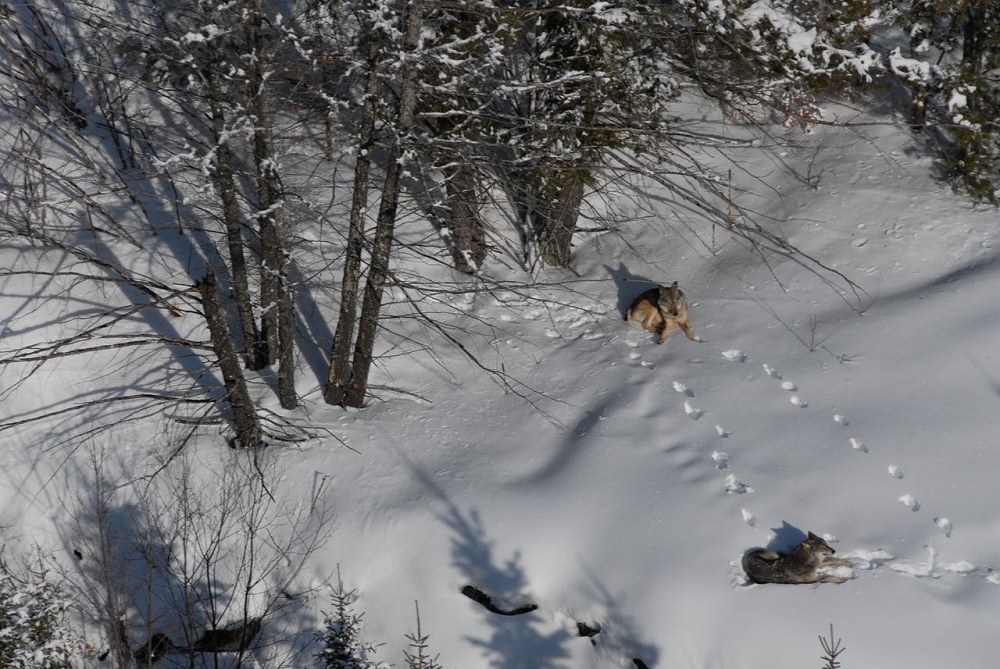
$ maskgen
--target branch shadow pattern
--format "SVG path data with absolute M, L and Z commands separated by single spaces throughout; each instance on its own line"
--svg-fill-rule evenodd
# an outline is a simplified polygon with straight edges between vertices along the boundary
M 165 486 L 143 488 L 137 483 L 121 486 L 114 483 L 124 463 L 116 461 L 113 474 L 106 462 L 89 474 L 91 485 L 81 496 L 72 522 L 62 529 L 62 542 L 74 565 L 67 575 L 80 595 L 80 610 L 87 622 L 88 631 L 104 641 L 94 644 L 96 654 L 113 657 L 112 666 L 155 666 L 159 669 L 223 669 L 250 666 L 294 667 L 310 656 L 318 619 L 307 603 L 309 591 L 298 592 L 295 586 L 305 556 L 313 552 L 311 540 L 300 541 L 290 535 L 321 530 L 274 512 L 243 503 L 246 499 L 208 493 L 194 480 L 177 478 Z M 82 487 L 89 473 L 79 469 L 76 482 Z

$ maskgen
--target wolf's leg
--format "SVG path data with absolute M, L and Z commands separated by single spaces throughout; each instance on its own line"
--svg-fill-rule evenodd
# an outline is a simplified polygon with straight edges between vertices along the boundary
M 648 310 L 642 322 L 642 326 L 645 331 L 653 333 L 657 332 L 657 329 L 654 324 L 656 315 L 655 311 Z
M 854 563 L 846 559 L 836 558 L 828 558 L 823 560 L 822 565 L 823 567 L 827 567 L 844 566 L 854 568 Z
M 668 318 L 664 320 L 664 325 L 660 333 L 659 343 L 662 344 L 665 340 L 671 331 L 678 327 L 678 322 L 674 319 Z
M 694 335 L 688 322 L 689 321 L 678 321 L 678 324 L 685 334 L 687 338 L 693 341 L 698 341 Z

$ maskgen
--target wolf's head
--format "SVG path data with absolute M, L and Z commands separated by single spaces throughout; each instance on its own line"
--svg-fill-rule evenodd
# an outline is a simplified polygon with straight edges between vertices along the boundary
M 687 306 L 684 294 L 678 287 L 678 282 L 674 281 L 669 287 L 659 284 L 659 297 L 658 304 L 660 309 L 664 315 L 675 317 L 682 316 L 686 313 Z
M 833 554 L 836 552 L 822 537 L 818 536 L 811 532 L 808 532 L 808 537 L 803 543 L 808 546 L 810 552 L 814 554 L 829 555 Z

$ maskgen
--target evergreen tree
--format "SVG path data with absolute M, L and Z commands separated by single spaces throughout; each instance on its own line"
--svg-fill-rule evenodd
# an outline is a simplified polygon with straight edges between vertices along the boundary
M 66 616 L 71 603 L 56 584 L 47 580 L 43 574 L 29 573 L 26 578 L 15 578 L 4 563 L 0 567 L 0 665 L 6 669 L 68 669 L 82 646 L 81 642 L 69 628 Z
M 377 669 L 380 665 L 368 658 L 376 652 L 376 645 L 361 640 L 363 614 L 354 614 L 353 604 L 356 599 L 356 591 L 346 591 L 338 574 L 338 583 L 333 593 L 334 612 L 326 617 L 324 628 L 321 638 L 324 647 L 318 656 L 324 669 Z
M 972 196 L 1000 203 L 1000 87 L 995 74 L 1000 66 L 1000 2 L 984 2 L 968 0 L 911 0 L 894 3 L 890 18 L 907 33 L 909 40 L 908 54 L 897 48 L 888 55 L 889 71 L 910 90 L 912 118 L 915 128 L 931 130 L 946 140 L 944 155 L 952 176 Z

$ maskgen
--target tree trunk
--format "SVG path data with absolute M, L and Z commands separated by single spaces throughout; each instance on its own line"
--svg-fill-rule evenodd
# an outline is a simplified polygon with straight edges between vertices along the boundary
M 571 171 L 556 192 L 555 197 L 548 201 L 544 210 L 536 213 L 536 235 L 539 246 L 541 260 L 544 264 L 567 268 L 570 264 L 572 241 L 582 202 L 584 189 L 584 175 L 576 171 Z
M 531 271 L 537 258 L 535 250 L 534 228 L 532 224 L 534 204 L 529 183 L 529 174 L 524 170 L 511 167 L 501 162 L 496 171 L 499 178 L 499 184 L 511 208 L 512 223 L 518 235 L 519 253 L 515 251 L 511 254 L 519 263 L 523 271 Z M 507 160 L 512 161 L 513 157 Z
M 203 308 L 211 338 L 213 349 L 217 356 L 226 391 L 226 397 L 233 413 L 232 419 L 236 433 L 235 444 L 242 447 L 256 447 L 263 443 L 263 433 L 249 394 L 233 341 L 232 336 L 221 300 L 214 272 L 210 268 L 205 277 L 195 285 L 201 296 Z
M 266 356 L 263 352 L 253 312 L 236 189 L 235 171 L 232 153 L 225 138 L 225 118 L 218 89 L 212 81 L 210 95 L 213 132 L 216 145 L 216 157 L 213 175 L 222 203 L 222 213 L 229 255 L 229 267 L 235 295 L 245 351 L 246 367 L 254 370 L 263 368 L 266 364 Z
M 354 407 L 362 407 L 367 392 L 368 377 L 372 360 L 384 285 L 388 274 L 403 166 L 403 144 L 414 125 L 416 100 L 415 79 L 416 69 L 411 61 L 418 44 L 422 20 L 422 0 L 409 0 L 405 21 L 403 49 L 407 58 L 403 59 L 398 109 L 396 135 L 389 151 L 388 163 L 377 221 L 363 303 L 349 384 L 344 397 L 344 405 Z
M 967 105 L 969 110 L 973 112 L 979 111 L 981 95 L 979 89 L 987 54 L 988 31 L 993 27 L 988 28 L 987 10 L 983 3 L 972 3 L 965 11 L 965 21 L 963 32 L 962 62 L 967 80 L 974 84 L 968 88 L 967 97 Z
M 331 405 L 343 405 L 347 387 L 350 381 L 350 370 L 349 363 L 356 323 L 362 254 L 364 246 L 364 228 L 368 197 L 371 154 L 374 148 L 376 111 L 375 104 L 381 92 L 378 67 L 379 45 L 373 36 L 368 36 L 368 60 L 369 70 L 363 106 L 358 149 L 355 167 L 353 192 L 342 282 L 339 314 L 335 332 L 327 383 L 324 392 L 324 400 Z
M 268 364 L 278 363 L 278 393 L 281 406 L 286 409 L 294 409 L 298 404 L 294 383 L 294 301 L 289 290 L 288 269 L 289 262 L 282 187 L 276 171 L 276 160 L 270 135 L 273 125 L 262 72 L 263 58 L 260 52 L 262 16 L 259 1 L 254 2 L 254 15 L 250 21 L 250 45 L 255 51 L 248 84 L 255 126 L 253 147 L 258 198 L 258 223 L 260 227 L 260 238 L 262 326 L 261 330 L 266 346 Z
M 464 162 L 445 168 L 445 184 L 450 215 L 450 223 L 451 237 L 449 243 L 455 268 L 466 273 L 474 273 L 478 271 L 487 254 L 485 230 L 478 214 L 477 182 L 475 169 L 471 164 Z

